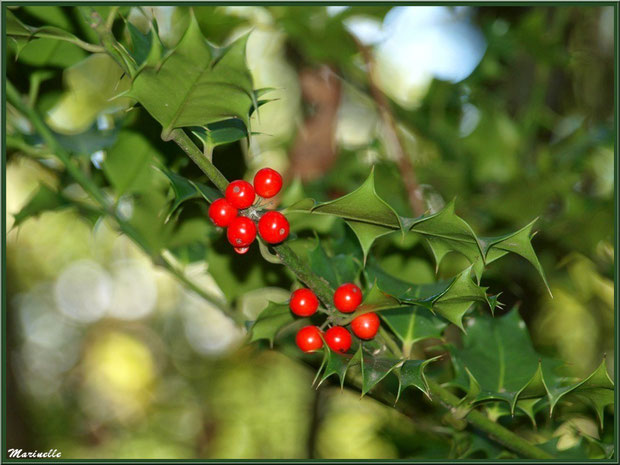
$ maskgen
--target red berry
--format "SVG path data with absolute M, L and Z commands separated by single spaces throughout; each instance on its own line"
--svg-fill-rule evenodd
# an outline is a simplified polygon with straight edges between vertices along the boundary
M 231 222 L 227 230 L 227 237 L 229 242 L 236 248 L 241 248 L 249 246 L 254 240 L 256 236 L 256 228 L 252 220 L 244 216 L 238 216 Z
M 247 247 L 234 247 L 234 250 L 236 253 L 241 255 L 247 253 L 249 249 L 249 246 L 245 246 Z
M 359 287 L 351 283 L 346 283 L 337 288 L 334 294 L 333 301 L 334 299 L 334 304 L 339 311 L 346 313 L 350 313 L 355 311 L 362 301 L 362 293 Z
M 344 327 L 340 326 L 334 326 L 326 331 L 325 336 L 325 340 L 328 346 L 332 351 L 344 353 L 350 349 L 352 342 L 352 336 Z
M 217 226 L 223 227 L 227 227 L 238 214 L 238 210 L 230 204 L 227 200 L 223 198 L 219 198 L 212 203 L 209 208 L 208 214 L 213 223 Z
M 291 296 L 289 306 L 293 314 L 303 317 L 308 317 L 315 313 L 319 305 L 318 297 L 309 289 L 302 288 L 294 291 Z
M 263 168 L 256 173 L 253 183 L 257 194 L 264 198 L 270 198 L 276 195 L 281 189 L 283 183 L 281 175 L 276 171 L 270 168 Z
M 373 312 L 369 312 L 361 315 L 353 319 L 351 323 L 351 328 L 354 334 L 361 339 L 366 339 L 366 340 L 374 338 L 378 331 L 380 324 L 380 320 L 377 314 Z
M 230 183 L 227 187 L 225 193 L 226 200 L 234 207 L 238 209 L 245 209 L 252 205 L 255 199 L 255 194 L 254 189 L 250 183 L 242 180 L 237 180 Z
M 303 328 L 299 330 L 296 336 L 296 343 L 299 348 L 304 352 L 311 352 L 315 351 L 319 349 L 323 346 L 323 341 L 321 338 L 321 331 L 315 326 L 311 325 Z
M 258 225 L 258 230 L 262 238 L 267 242 L 271 244 L 279 243 L 286 239 L 288 236 L 290 229 L 288 221 L 284 215 L 276 211 L 269 211 L 260 218 Z

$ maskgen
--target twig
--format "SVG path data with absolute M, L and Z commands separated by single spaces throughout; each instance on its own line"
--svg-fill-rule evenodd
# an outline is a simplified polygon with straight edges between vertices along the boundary
M 359 41 L 357 38 L 353 37 L 367 66 L 370 92 L 377 106 L 390 138 L 396 150 L 396 156 L 397 160 L 408 196 L 408 200 L 413 212 L 417 216 L 422 215 L 426 209 L 422 199 L 421 192 L 413 166 L 410 159 L 405 151 L 398 129 L 390 108 L 390 104 L 384 94 L 377 86 L 376 81 L 374 67 L 374 61 L 370 49 Z

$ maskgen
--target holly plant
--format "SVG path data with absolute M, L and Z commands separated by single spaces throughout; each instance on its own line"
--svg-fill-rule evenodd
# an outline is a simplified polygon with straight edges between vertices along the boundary
M 605 409 L 614 401 L 614 386 L 603 363 L 585 379 L 573 379 L 560 361 L 536 353 L 518 306 L 506 308 L 502 301 L 502 290 L 484 286 L 486 268 L 512 254 L 538 276 L 541 288 L 551 293 L 535 250 L 536 218 L 516 229 L 491 237 L 480 235 L 458 214 L 460 202 L 456 198 L 438 209 L 426 206 L 403 209 L 378 184 L 381 162 L 368 166 L 366 178 L 348 192 L 306 194 L 305 184 L 273 167 L 263 167 L 246 177 L 242 168 L 230 169 L 230 147 L 258 150 L 252 125 L 272 105 L 271 88 L 255 88 L 245 53 L 251 31 L 222 46 L 214 44 L 192 9 L 186 9 L 185 28 L 176 44 L 165 39 L 155 18 L 141 29 L 128 20 L 128 7 L 83 7 L 77 8 L 92 40 L 86 41 L 57 26 L 32 27 L 10 10 L 5 10 L 7 35 L 17 59 L 35 44 L 71 44 L 78 56 L 64 72 L 66 106 L 76 99 L 91 98 L 93 116 L 86 128 L 76 128 L 74 136 L 62 135 L 54 129 L 55 119 L 42 117 L 49 105 L 38 99 L 38 90 L 49 76 L 38 71 L 20 82 L 6 81 L 8 148 L 28 147 L 27 153 L 57 176 L 57 183 L 42 185 L 15 217 L 14 226 L 45 211 L 73 208 L 93 225 L 102 218 L 111 220 L 119 232 L 131 239 L 157 264 L 230 317 L 247 332 L 247 344 L 259 349 L 275 348 L 316 370 L 314 388 L 333 383 L 372 397 L 404 413 L 418 402 L 444 409 L 455 439 L 455 457 L 467 457 L 481 449 L 490 457 L 548 459 L 574 453 L 606 458 L 613 452 L 599 440 L 586 435 L 570 451 L 558 451 L 557 440 L 533 435 L 539 419 L 555 415 L 561 407 L 585 408 L 602 429 Z M 265 260 L 264 270 L 281 274 L 291 287 L 290 299 L 270 301 L 251 322 L 185 273 L 186 265 L 209 256 L 209 248 L 223 236 L 231 246 L 220 254 L 232 273 L 241 273 L 251 260 Z M 392 274 L 383 265 L 377 244 L 388 241 L 404 255 L 420 243 L 438 271 L 447 256 L 460 255 L 467 265 L 433 282 L 420 285 L 412 273 Z M 90 130 L 101 112 L 115 115 L 114 129 Z M 81 144 L 108 150 L 102 163 L 87 158 Z M 90 76 L 91 91 L 85 96 L 71 88 Z M 509 423 L 520 418 L 527 420 L 530 431 L 513 431 Z M 137 119 L 157 128 L 146 135 L 135 131 Z M 469 446 L 459 448 L 457 438 L 470 433 Z M 399 170 L 390 179 L 394 186 L 402 186 Z M 222 171 L 238 173 L 239 179 L 227 179 Z M 48 60 L 59 59 L 52 49 Z M 132 212 L 123 207 L 129 200 Z M 349 36 L 345 42 L 356 46 Z

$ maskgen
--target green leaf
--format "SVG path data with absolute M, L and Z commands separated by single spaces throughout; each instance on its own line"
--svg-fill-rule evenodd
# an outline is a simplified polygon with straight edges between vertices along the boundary
M 383 226 L 367 223 L 349 220 L 347 223 L 358 239 L 362 249 L 364 260 L 367 258 L 369 251 L 375 240 L 381 237 L 394 232 L 394 231 Z
M 531 240 L 533 236 L 532 231 L 533 226 L 537 219 L 535 219 L 523 228 L 515 232 L 501 236 L 481 239 L 485 253 L 485 257 L 486 263 L 490 263 L 510 252 L 517 254 L 523 257 L 533 265 L 540 275 L 549 293 L 551 292 L 542 267 L 531 244 Z
M 183 203 L 189 200 L 201 198 L 210 203 L 223 196 L 217 190 L 201 183 L 192 181 L 178 174 L 173 172 L 162 166 L 158 168 L 169 180 L 174 193 L 174 200 L 167 215 L 166 223 L 179 206 Z
M 109 150 L 103 164 L 103 170 L 106 176 L 115 189 L 117 199 L 126 193 L 145 192 L 150 189 L 153 171 L 152 165 L 156 151 L 145 136 L 139 133 L 131 131 L 122 131 L 113 147 Z
M 479 282 L 484 266 L 484 258 L 481 247 L 475 234 L 469 225 L 455 213 L 455 201 L 451 200 L 441 211 L 429 216 L 413 219 L 405 219 L 404 228 L 425 236 L 434 257 L 437 269 L 445 256 L 451 251 L 455 251 L 465 256 L 473 266 L 476 277 Z
M 353 259 L 353 257 L 345 255 L 337 255 L 332 257 L 328 256 L 319 239 L 315 248 L 308 253 L 308 257 L 311 268 L 314 273 L 322 277 L 335 289 L 342 284 L 355 281 L 361 270 L 361 264 Z
M 472 401 L 488 399 L 505 400 L 511 405 L 516 401 L 518 395 L 533 378 L 537 370 L 539 357 L 534 350 L 526 327 L 519 315 L 517 310 L 513 309 L 503 317 L 494 318 L 489 315 L 480 315 L 469 319 L 466 333 L 463 338 L 463 348 L 453 351 L 453 359 L 455 366 L 461 377 L 461 386 L 467 389 L 470 382 L 465 382 L 464 376 L 466 367 L 480 386 L 480 391 Z
M 581 401 L 588 405 L 594 409 L 600 424 L 603 428 L 604 410 L 605 406 L 614 404 L 614 384 L 607 371 L 605 360 L 603 360 L 594 372 L 580 382 L 566 386 L 565 379 L 556 375 L 553 369 L 548 368 L 544 362 L 543 365 L 544 379 L 549 398 L 551 413 L 562 397 L 566 396 Z
M 403 351 L 410 350 L 413 344 L 424 339 L 435 338 L 441 338 L 442 334 L 448 323 L 434 315 L 426 308 L 418 306 L 402 306 L 381 311 L 379 314 L 389 327 L 400 340 L 403 346 Z
M 393 308 L 401 303 L 397 299 L 379 289 L 379 288 L 375 283 L 371 289 L 366 294 L 362 302 L 353 314 L 355 316 L 370 312 L 373 312 Z
M 493 400 L 499 400 L 507 402 L 512 413 L 521 401 L 527 400 L 531 401 L 545 397 L 549 400 L 550 414 L 556 405 L 565 395 L 593 407 L 602 426 L 603 409 L 614 401 L 614 386 L 607 372 L 604 362 L 589 376 L 576 384 L 572 379 L 556 374 L 561 362 L 549 359 L 542 359 L 534 350 L 526 326 L 515 308 L 514 309 L 502 317 L 494 318 L 486 314 L 469 319 L 462 349 L 451 348 L 453 362 L 457 375 L 453 383 L 469 392 L 468 396 L 472 403 Z M 468 370 L 478 386 L 472 394 L 472 384 L 467 375 Z M 520 404 L 526 409 L 527 404 Z
M 48 113 L 46 120 L 47 124 L 55 131 L 64 134 L 77 134 L 87 130 L 101 113 L 121 110 L 129 106 L 129 100 L 125 98 L 115 98 L 129 87 L 129 79 L 120 67 L 109 55 L 102 53 L 96 53 L 64 71 L 64 79 L 67 89 L 63 94 L 60 99 Z
M 388 358 L 381 358 L 366 356 L 362 356 L 361 362 L 362 384 L 361 395 L 363 396 L 367 393 L 390 373 L 402 361 L 398 359 Z M 360 354 L 362 350 L 361 345 L 359 350 Z
M 129 21 L 124 22 L 128 29 L 131 41 L 131 55 L 133 59 L 139 67 L 145 63 L 150 52 L 153 40 L 153 32 L 150 28 L 146 34 L 142 33 L 136 26 Z
M 273 347 L 274 340 L 278 332 L 286 325 L 295 321 L 287 303 L 279 303 L 269 302 L 266 308 L 261 312 L 256 320 L 252 325 L 251 330 L 250 343 L 262 339 L 267 339 Z
M 432 300 L 432 297 L 443 293 L 448 287 L 451 281 L 443 281 L 435 283 L 419 285 L 407 282 L 389 274 L 376 264 L 372 262 L 365 268 L 370 282 L 376 282 L 378 287 L 385 292 L 399 299 L 405 300 L 416 301 Z
M 9 9 L 4 10 L 6 21 L 6 31 L 7 37 L 13 39 L 17 47 L 18 56 L 24 47 L 26 47 L 32 40 L 45 39 L 50 39 L 56 41 L 62 41 L 74 43 L 81 43 L 82 41 L 72 33 L 58 27 L 52 26 L 33 27 L 25 24 L 16 17 Z
M 338 374 L 342 382 L 347 370 L 353 366 L 359 364 L 361 372 L 362 380 L 361 395 L 363 396 L 367 393 L 391 372 L 394 368 L 402 362 L 398 359 L 373 357 L 364 354 L 362 345 L 361 344 L 353 356 L 347 354 L 340 356 L 345 360 L 349 360 L 343 372 Z M 342 365 L 342 360 L 335 367 L 341 369 Z
M 14 215 L 14 222 L 13 227 L 17 227 L 29 218 L 34 217 L 44 212 L 56 210 L 71 206 L 71 203 L 56 191 L 44 184 L 40 184 L 37 190 L 33 195 L 21 209 L 19 212 Z
M 371 265 L 367 270 L 370 278 L 375 279 L 379 287 L 397 296 L 402 303 L 424 307 L 438 314 L 463 329 L 462 322 L 463 316 L 474 303 L 479 302 L 491 307 L 491 302 L 487 299 L 486 288 L 478 286 L 470 277 L 472 266 L 466 269 L 449 282 L 447 281 L 430 284 L 416 285 L 405 282 L 388 274 L 375 265 Z
M 432 300 L 432 309 L 464 331 L 462 320 L 464 315 L 474 302 L 480 302 L 490 306 L 486 293 L 486 288 L 478 286 L 470 277 L 472 267 L 468 268 L 459 274 L 442 294 Z
M 19 40 L 12 42 L 14 44 L 19 62 L 38 67 L 57 67 L 66 68 L 73 65 L 86 57 L 87 53 L 76 45 L 70 43 L 51 39 L 45 39 L 41 38 L 33 40 Z
M 189 127 L 203 127 L 211 123 L 231 118 L 239 118 L 247 128 L 249 124 L 249 114 L 254 102 L 252 79 L 245 58 L 247 35 L 240 38 L 224 49 L 211 48 L 207 43 L 192 12 L 188 28 L 177 46 L 167 57 L 154 62 L 158 58 L 157 54 L 149 56 L 146 63 L 134 79 L 131 89 L 126 95 L 136 99 L 163 127 L 162 135 L 165 139 L 169 133 L 176 128 Z
M 356 234 L 362 247 L 364 259 L 366 261 L 367 254 L 375 239 L 381 236 L 402 228 L 401 219 L 397 214 L 376 192 L 374 182 L 374 171 L 373 169 L 365 182 L 356 190 L 344 196 L 330 202 L 317 203 L 309 199 L 303 200 L 289 208 L 293 211 L 304 211 L 315 213 L 339 216 L 345 220 Z
M 325 359 L 324 370 L 320 380 L 317 386 L 319 386 L 328 378 L 334 374 L 338 376 L 340 382 L 341 388 L 343 388 L 346 372 L 352 361 L 352 356 L 338 353 L 330 350 L 326 345 L 324 355 Z
M 412 386 L 417 388 L 430 398 L 429 390 L 424 371 L 427 365 L 434 361 L 438 360 L 442 356 L 438 356 L 425 360 L 406 360 L 398 370 L 397 373 L 399 384 L 397 398 L 397 402 L 400 397 L 400 394 L 407 388 Z

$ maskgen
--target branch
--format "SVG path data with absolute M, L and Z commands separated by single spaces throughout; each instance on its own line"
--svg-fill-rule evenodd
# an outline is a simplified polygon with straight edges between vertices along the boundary
M 369 48 L 361 43 L 358 39 L 353 36 L 367 67 L 370 92 L 377 106 L 396 150 L 397 160 L 407 192 L 409 203 L 415 216 L 421 216 L 426 210 L 422 199 L 421 192 L 411 161 L 404 149 L 395 120 L 391 112 L 389 102 L 383 93 L 376 84 L 374 65 L 374 61 Z
M 554 458 L 553 456 L 529 442 L 525 439 L 513 433 L 499 424 L 491 420 L 486 416 L 480 412 L 472 409 L 465 417 L 468 422 L 487 433 L 490 438 L 524 457 L 535 459 L 549 460 Z M 427 382 L 432 396 L 436 397 L 443 405 L 451 411 L 457 408 L 461 405 L 461 400 L 438 383 L 431 378 L 427 378 Z

